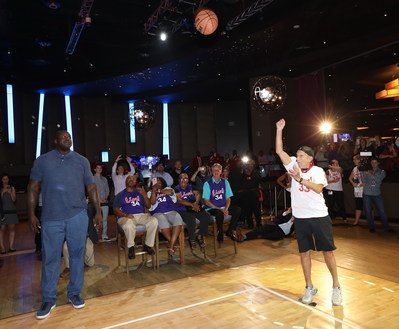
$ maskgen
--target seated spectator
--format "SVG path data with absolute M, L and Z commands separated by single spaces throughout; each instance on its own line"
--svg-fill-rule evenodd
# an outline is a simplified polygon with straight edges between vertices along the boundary
M 160 177 L 161 178 L 165 181 L 168 187 L 171 187 L 173 184 L 173 179 L 171 175 L 167 172 L 164 171 L 164 167 L 161 161 L 157 162 L 153 168 L 153 173 L 151 177 L 154 178 Z
M 205 242 L 204 238 L 208 233 L 208 226 L 210 221 L 210 217 L 208 213 L 202 209 L 200 203 L 201 197 L 200 193 L 192 188 L 192 187 L 188 182 L 188 176 L 186 173 L 182 173 L 179 180 L 179 184 L 175 187 L 178 205 L 177 205 L 176 209 L 186 224 L 189 237 L 189 241 L 191 249 L 196 249 L 197 241 L 201 248 L 205 248 Z M 199 234 L 196 236 L 196 220 L 197 218 L 200 222 Z
M 126 179 L 126 188 L 118 194 L 116 196 L 114 200 L 113 209 L 115 216 L 117 216 L 117 223 L 123 230 L 125 234 L 129 251 L 128 255 L 129 259 L 135 259 L 135 245 L 136 225 L 145 225 L 147 229 L 145 243 L 142 250 L 151 255 L 155 254 L 153 248 L 158 225 L 157 219 L 145 212 L 145 207 L 150 208 L 150 201 L 145 192 L 144 189 L 136 187 L 137 185 L 137 175 L 129 175 Z
M 91 203 L 89 202 L 87 211 L 88 217 L 88 226 L 84 258 L 84 264 L 89 267 L 93 267 L 95 263 L 94 252 L 94 244 L 98 242 L 98 233 L 94 224 L 95 209 Z M 63 256 L 65 265 L 65 269 L 63 271 L 60 275 L 61 278 L 65 278 L 68 274 L 70 270 L 69 252 L 66 240 L 63 246 Z
M 173 188 L 179 184 L 179 178 L 180 174 L 184 172 L 183 168 L 182 167 L 182 163 L 180 160 L 176 160 L 174 166 L 174 167 L 170 174 L 173 179 L 173 184 L 170 186 Z
M 161 232 L 168 242 L 168 251 L 169 255 L 173 256 L 175 252 L 177 240 L 182 229 L 183 221 L 181 216 L 176 210 L 176 206 L 177 198 L 174 190 L 166 185 L 165 181 L 162 177 L 158 177 L 152 180 L 152 187 L 148 194 L 151 203 L 150 212 L 158 221 L 158 226 Z
M 395 145 L 394 141 L 388 141 L 386 149 L 379 155 L 379 159 L 383 159 L 384 160 L 383 164 L 386 171 L 393 171 L 395 170 L 397 165 L 399 165 L 398 151 Z
M 378 159 L 374 158 L 370 161 L 371 166 L 371 170 L 365 171 L 360 172 L 363 185 L 363 199 L 364 209 L 368 223 L 369 231 L 373 233 L 375 232 L 375 225 L 374 220 L 372 216 L 372 206 L 373 202 L 376 207 L 382 223 L 384 231 L 389 232 L 395 232 L 389 225 L 387 215 L 386 215 L 384 206 L 383 199 L 381 192 L 381 186 L 382 182 L 386 175 L 385 171 L 380 169 Z
M 204 183 L 210 179 L 211 177 L 208 166 L 200 166 L 202 167 L 198 167 L 198 168 L 194 174 L 192 176 L 190 180 L 195 186 L 198 190 L 202 191 Z
M 122 155 L 119 155 L 116 159 L 112 168 L 112 174 L 111 172 L 112 179 L 114 186 L 114 195 L 116 195 L 120 192 L 125 189 L 125 183 L 127 176 L 128 176 L 135 173 L 135 170 L 130 159 L 127 155 L 125 159 L 129 166 L 131 171 L 125 174 L 125 168 L 122 163 L 123 159 L 122 160 Z
M 91 238 L 87 237 L 85 250 L 84 261 L 85 266 L 89 267 L 93 267 L 95 263 L 94 252 L 94 247 L 93 242 L 89 239 Z M 67 243 L 65 240 L 63 247 L 63 256 L 64 260 L 65 268 L 61 274 L 60 275 L 61 278 L 65 278 L 68 274 L 70 270 L 69 259 L 69 253 L 67 245 Z
M 239 233 L 237 237 L 238 242 L 242 242 L 246 240 L 250 240 L 262 238 L 262 239 L 275 240 L 279 240 L 289 236 L 294 232 L 294 219 L 291 208 L 289 208 L 280 215 L 277 216 L 275 224 L 266 224 L 259 227 L 254 230 L 244 234 Z
M 222 242 L 224 237 L 223 226 L 224 218 L 230 214 L 231 218 L 226 235 L 236 242 L 236 235 L 234 234 L 241 211 L 239 207 L 231 205 L 231 198 L 233 195 L 229 182 L 222 178 L 221 179 L 222 170 L 222 166 L 217 163 L 212 166 L 212 178 L 206 182 L 203 187 L 203 199 L 206 206 L 206 210 L 212 215 L 215 216 L 216 222 L 218 229 L 218 234 L 217 238 L 219 242 Z
M 338 208 L 338 212 L 341 216 L 344 221 L 346 221 L 346 212 L 344 202 L 343 188 L 342 181 L 342 174 L 343 170 L 340 166 L 338 160 L 334 159 L 330 163 L 329 168 L 326 172 L 326 176 L 328 184 L 325 188 L 325 197 L 327 204 L 330 217 L 333 219 L 336 217 L 335 204 Z

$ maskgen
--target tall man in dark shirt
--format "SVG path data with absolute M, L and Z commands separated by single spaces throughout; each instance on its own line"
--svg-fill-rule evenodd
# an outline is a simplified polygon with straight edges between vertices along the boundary
M 66 240 L 69 249 L 70 271 L 70 280 L 67 290 L 67 296 L 74 308 L 81 308 L 86 305 L 80 294 L 84 279 L 84 256 L 88 224 L 87 207 L 85 189 L 96 211 L 95 220 L 97 226 L 101 227 L 102 221 L 101 210 L 96 187 L 93 181 L 89 163 L 87 159 L 75 152 L 70 150 L 72 143 L 70 134 L 64 129 L 56 132 L 54 143 L 55 149 L 41 156 L 35 160 L 31 173 L 28 188 L 28 214 L 31 227 L 34 232 L 41 230 L 43 254 L 42 259 L 42 276 L 41 280 L 42 304 L 36 315 L 36 319 L 43 319 L 47 317 L 55 306 L 57 293 L 57 284 L 60 273 L 60 257 L 64 240 Z M 40 191 L 42 195 L 42 206 L 41 223 L 35 214 L 35 210 Z

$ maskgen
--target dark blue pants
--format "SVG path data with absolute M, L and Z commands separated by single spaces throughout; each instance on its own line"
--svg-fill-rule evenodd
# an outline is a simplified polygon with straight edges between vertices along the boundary
M 388 231 L 390 228 L 387 217 L 385 211 L 382 195 L 374 196 L 367 195 L 363 194 L 363 201 L 364 209 L 368 223 L 369 228 L 371 229 L 375 229 L 375 225 L 374 221 L 372 217 L 372 202 L 376 206 L 384 231 Z

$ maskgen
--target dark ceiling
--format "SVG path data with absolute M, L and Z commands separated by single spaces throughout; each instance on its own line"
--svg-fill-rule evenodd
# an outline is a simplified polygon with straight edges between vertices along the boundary
M 369 110 L 360 116 L 369 115 L 371 111 L 392 113 L 398 110 L 392 99 L 375 101 L 374 93 L 384 88 L 384 84 L 399 75 L 397 64 L 399 55 L 399 1 L 321 0 L 296 1 L 290 0 L 163 0 L 85 0 L 92 5 L 90 15 L 92 22 L 90 26 L 85 25 L 72 56 L 65 52 L 76 22 L 81 22 L 79 15 L 83 0 L 58 0 L 59 9 L 49 9 L 47 0 L 0 0 L 0 82 L 13 84 L 24 89 L 76 95 L 108 95 L 122 101 L 138 99 L 166 100 L 170 102 L 242 98 L 248 91 L 249 78 L 262 75 L 276 75 L 286 78 L 297 78 L 314 71 L 325 69 L 327 97 L 332 97 L 338 112 Z M 201 2 L 215 11 L 219 19 L 219 28 L 210 36 L 200 35 L 193 26 L 193 12 Z M 250 6 L 263 8 L 229 31 L 228 24 Z M 155 26 L 145 33 L 144 25 L 161 4 L 169 4 L 171 10 L 166 10 L 155 22 Z M 157 36 L 160 30 L 178 29 L 163 42 Z

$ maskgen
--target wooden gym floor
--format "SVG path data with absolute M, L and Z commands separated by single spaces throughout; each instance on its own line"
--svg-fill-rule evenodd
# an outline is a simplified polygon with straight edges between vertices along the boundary
M 149 328 L 240 328 L 246 326 L 259 328 L 399 328 L 399 270 L 397 254 L 399 242 L 397 234 L 387 233 L 370 234 L 365 227 L 348 227 L 337 221 L 334 227 L 335 241 L 338 249 L 335 254 L 344 298 L 343 306 L 331 307 L 331 279 L 321 254 L 313 253 L 313 279 L 320 292 L 314 297 L 317 307 L 311 307 L 297 302 L 303 292 L 304 284 L 295 239 L 286 239 L 275 242 L 263 240 L 248 241 L 239 245 L 239 253 L 234 256 L 232 242 L 225 241 L 216 259 L 212 254 L 211 239 L 208 239 L 208 259 L 204 261 L 200 253 L 191 254 L 186 246 L 186 264 L 168 263 L 165 255 L 161 261 L 161 268 L 155 271 L 148 267 L 133 265 L 129 279 L 123 269 L 117 267 L 115 242 L 96 244 L 96 266 L 87 270 L 82 294 L 86 299 L 86 308 L 79 310 L 74 310 L 70 304 L 64 305 L 66 301 L 65 293 L 68 279 L 60 279 L 57 306 L 46 320 L 37 321 L 34 312 L 40 305 L 40 263 L 31 251 L 3 257 L 4 263 L 0 271 L 1 297 L 0 328 L 135 328 L 140 325 Z M 20 223 L 20 239 L 28 234 Z M 23 246 L 23 241 L 18 240 L 19 245 Z

